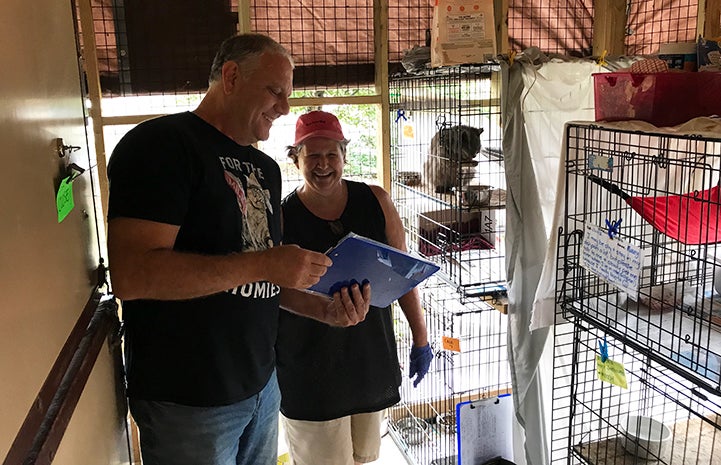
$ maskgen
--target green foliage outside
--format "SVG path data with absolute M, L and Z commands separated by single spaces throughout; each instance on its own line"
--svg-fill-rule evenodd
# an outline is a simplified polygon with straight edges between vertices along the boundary
M 377 179 L 377 130 L 378 122 L 377 115 L 378 107 L 374 105 L 334 105 L 295 107 L 291 108 L 291 113 L 299 115 L 314 110 L 322 110 L 335 114 L 343 125 L 345 136 L 351 140 L 348 147 L 347 161 L 344 171 L 345 176 L 363 179 Z M 315 97 L 330 97 L 364 95 L 373 95 L 372 89 L 334 89 L 323 91 L 314 91 L 311 95 Z M 301 91 L 293 93 L 292 97 L 306 97 L 310 95 Z

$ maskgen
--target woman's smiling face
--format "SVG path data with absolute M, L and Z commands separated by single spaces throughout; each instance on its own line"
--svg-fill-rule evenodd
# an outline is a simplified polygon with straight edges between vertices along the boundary
M 334 140 L 322 137 L 313 137 L 303 141 L 303 146 L 298 156 L 296 164 L 304 179 L 306 186 L 321 193 L 328 192 L 334 188 L 339 186 L 343 173 L 343 169 L 345 162 L 345 157 L 341 147 L 340 143 Z

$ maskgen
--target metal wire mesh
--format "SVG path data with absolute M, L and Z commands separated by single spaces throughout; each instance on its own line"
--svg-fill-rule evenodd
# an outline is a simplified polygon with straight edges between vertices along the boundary
M 543 53 L 556 53 L 571 56 L 585 57 L 592 55 L 593 16 L 594 12 L 592 0 L 547 0 L 540 2 L 532 0 L 510 0 L 508 8 L 508 29 L 509 45 L 511 50 L 520 51 L 532 46 L 537 46 Z
M 506 317 L 482 301 L 462 304 L 454 290 L 441 281 L 433 281 L 421 290 L 422 302 L 426 317 L 429 339 L 436 356 L 427 375 L 415 389 L 406 376 L 401 387 L 402 402 L 389 410 L 389 426 L 396 442 L 412 464 L 423 465 L 456 464 L 458 439 L 456 407 L 459 403 L 500 396 L 511 392 L 511 382 L 506 347 Z M 401 361 L 406 361 L 412 344 L 412 335 L 404 317 L 396 305 L 395 312 L 395 324 L 399 356 Z M 408 367 L 403 367 L 405 374 Z
M 445 277 L 466 296 L 488 296 L 505 289 L 504 235 L 505 231 L 505 181 L 503 157 L 501 146 L 499 86 L 500 74 L 495 67 L 467 65 L 434 70 L 418 75 L 402 75 L 392 78 L 390 85 L 392 117 L 391 154 L 392 195 L 404 222 L 410 247 L 440 264 Z
M 123 78 L 123 73 L 127 73 L 129 67 L 123 58 L 127 53 L 127 35 L 125 31 L 124 9 L 113 0 L 97 0 L 91 4 L 95 33 L 96 51 L 102 91 L 106 95 L 126 91 L 121 84 L 122 80 L 129 82 L 129 77 Z
M 131 0 L 92 0 L 92 7 L 98 50 L 101 85 L 105 96 L 194 94 L 205 90 L 210 63 L 219 43 L 237 30 L 238 0 L 215 0 L 204 2 L 181 0 L 174 2 L 171 10 L 164 2 Z M 250 2 L 250 22 L 252 30 L 270 35 L 290 49 L 298 64 L 295 76 L 295 87 L 306 91 L 301 95 L 313 97 L 316 91 L 339 90 L 355 92 L 373 85 L 375 73 L 374 18 L 372 1 L 326 1 L 320 2 L 279 0 Z M 533 46 L 539 47 L 543 52 L 588 57 L 592 52 L 593 3 L 589 0 L 532 2 L 528 0 L 513 0 L 508 6 L 508 32 L 510 49 L 518 51 Z M 673 0 L 658 7 L 657 3 L 645 0 L 629 3 L 626 44 L 628 55 L 655 53 L 661 43 L 691 41 L 696 39 L 698 0 Z M 399 63 L 405 51 L 426 44 L 433 12 L 433 1 L 415 2 L 405 1 L 391 3 L 388 8 L 389 57 L 391 73 L 400 70 Z
M 373 83 L 375 75 L 374 50 L 373 2 L 352 0 L 342 1 L 255 1 L 251 2 L 251 30 L 266 34 L 276 39 L 290 51 L 296 62 L 294 84 L 295 88 L 310 90 L 330 88 L 352 88 L 366 86 Z
M 437 356 L 427 377 L 416 390 L 406 382 L 402 387 L 402 403 L 391 411 L 391 432 L 412 464 L 457 464 L 458 446 L 456 406 L 463 402 L 510 393 L 510 376 L 506 351 L 506 316 L 493 310 L 493 306 L 504 310 L 505 280 L 504 243 L 505 221 L 505 180 L 500 130 L 499 70 L 492 66 L 468 65 L 431 70 L 413 75 L 403 73 L 391 77 L 390 87 L 392 116 L 391 151 L 392 196 L 402 218 L 410 248 L 442 265 L 441 276 L 421 291 L 430 339 Z M 399 317 L 396 322 L 400 357 L 407 357 L 412 340 L 403 319 Z
M 554 416 L 554 446 L 553 463 L 625 465 L 650 462 L 664 464 L 692 463 L 701 465 L 717 463 L 721 452 L 721 442 L 716 441 L 721 430 L 721 398 L 709 394 L 683 375 L 650 358 L 648 352 L 636 350 L 598 328 L 586 326 L 574 317 L 573 332 L 566 335 L 566 341 L 573 346 L 572 358 L 567 356 L 570 375 L 560 379 L 554 389 L 563 382 L 569 406 L 565 410 L 568 416 Z M 610 359 L 623 363 L 627 374 L 628 390 L 599 381 L 596 371 L 599 340 L 606 340 Z M 639 426 L 647 429 L 647 433 L 633 434 Z M 561 396 L 554 396 L 554 412 L 561 413 L 555 403 Z
M 131 0 L 124 0 L 113 5 L 115 28 L 118 39 L 118 68 L 124 71 L 119 75 L 120 91 L 129 88 L 133 94 L 182 93 L 202 91 L 207 88 L 208 72 L 219 43 L 237 31 L 238 13 L 228 0 L 214 0 L 199 2 L 192 0 L 175 0 L 170 10 L 166 3 Z
M 169 10 L 164 2 L 143 2 L 136 0 L 93 0 L 93 10 L 100 60 L 101 85 L 105 96 L 112 96 L 195 93 L 205 90 L 211 62 L 220 42 L 238 30 L 238 0 L 213 0 L 209 2 L 182 1 L 173 3 L 173 8 Z M 294 75 L 294 87 L 310 91 L 336 89 L 355 90 L 373 85 L 375 76 L 374 54 L 373 1 L 329 1 L 323 2 L 255 1 L 250 4 L 250 30 L 270 35 L 291 51 L 297 65 Z
M 571 463 L 636 464 L 645 453 L 661 463 L 686 463 L 711 464 L 721 460 L 721 447 L 714 441 L 721 428 L 717 416 L 721 411 L 721 303 L 717 237 L 719 197 L 717 192 L 721 170 L 721 139 L 613 130 L 584 125 L 568 125 L 566 142 L 566 216 L 559 237 L 557 299 L 560 310 L 558 321 L 571 321 L 556 333 L 556 359 L 554 375 L 553 461 Z M 637 290 L 620 291 L 617 284 L 609 284 L 609 275 L 602 277 L 581 265 L 589 227 L 604 227 L 622 220 L 616 238 L 643 250 Z M 628 440 L 623 423 L 629 415 L 649 416 L 668 426 L 673 434 L 662 450 Z M 608 385 L 596 378 L 596 341 L 608 339 L 610 357 L 622 362 L 628 377 L 628 391 Z M 649 209 L 639 209 L 634 199 L 661 200 Z M 674 208 L 674 200 L 687 195 L 684 208 Z M 701 229 L 701 241 L 690 240 L 690 232 Z M 677 227 L 687 233 L 674 240 Z M 696 219 L 691 212 L 699 208 L 702 214 Z
M 665 43 L 692 42 L 696 39 L 697 29 L 698 0 L 665 0 L 660 8 L 658 2 L 651 0 L 635 0 L 628 3 L 627 12 L 627 24 L 626 49 L 628 55 L 642 55 L 658 53 L 660 45 Z
M 400 62 L 404 52 L 414 46 L 426 46 L 429 38 L 432 17 L 434 1 L 428 0 L 421 2 L 409 0 L 400 0 L 389 4 L 388 28 L 389 32 L 389 60 L 394 63 Z

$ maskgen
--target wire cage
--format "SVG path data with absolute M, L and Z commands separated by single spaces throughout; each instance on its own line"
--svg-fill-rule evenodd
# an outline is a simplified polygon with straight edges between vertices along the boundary
M 567 371 L 565 376 L 558 378 L 554 386 L 553 463 L 625 465 L 643 463 L 674 464 L 716 464 L 721 456 L 721 398 L 688 379 L 684 374 L 669 369 L 654 359 L 648 351 L 637 350 L 601 329 L 584 325 L 579 319 L 572 317 L 571 322 L 560 338 L 572 349 L 571 355 L 566 355 L 565 361 L 556 365 L 557 375 L 562 365 Z M 607 344 L 609 359 L 622 363 L 626 373 L 627 390 L 602 381 L 597 376 L 598 343 L 601 339 Z M 562 409 L 555 403 L 561 398 L 568 399 Z
M 389 410 L 389 430 L 409 463 L 420 465 L 456 464 L 458 445 L 456 407 L 459 403 L 500 396 L 511 392 L 511 380 L 506 348 L 506 316 L 483 301 L 478 301 L 474 304 L 462 304 L 457 295 L 447 284 L 431 278 L 431 283 L 421 289 L 422 305 L 425 311 L 429 341 L 434 350 L 435 357 L 427 374 L 418 386 L 414 388 L 410 379 L 405 375 L 401 389 L 401 402 Z M 407 360 L 412 344 L 412 333 L 399 307 L 395 305 L 395 328 L 399 357 L 402 362 Z M 408 371 L 404 365 L 404 375 Z
M 411 248 L 440 264 L 447 281 L 456 287 L 464 297 L 486 296 L 505 291 L 504 235 L 505 231 L 505 181 L 500 122 L 500 71 L 494 65 L 463 65 L 436 69 L 420 73 L 394 76 L 390 81 L 392 119 L 391 134 L 391 161 L 392 195 L 404 222 Z
M 627 433 L 619 435 L 621 415 L 660 415 L 663 424 L 672 426 L 673 440 L 666 457 L 657 452 L 652 458 L 663 463 L 716 463 L 721 457 L 712 439 L 720 431 L 716 418 L 721 390 L 721 269 L 717 247 L 719 241 L 719 183 L 721 176 L 721 138 L 610 129 L 587 124 L 568 124 L 566 133 L 565 170 L 565 218 L 559 232 L 557 272 L 557 325 L 570 320 L 573 328 L 557 332 L 554 405 L 554 459 L 571 453 L 570 463 L 638 463 L 643 454 L 623 453 L 622 442 L 628 443 Z M 630 385 L 627 392 L 616 392 L 596 378 L 595 340 L 606 337 L 623 358 Z M 698 436 L 678 434 L 678 428 L 691 430 L 697 424 L 711 427 L 703 430 L 704 442 L 713 449 L 698 450 Z M 569 441 L 566 449 L 559 445 L 565 430 Z M 616 401 L 619 411 L 598 410 L 612 407 Z M 587 450 L 579 444 L 591 444 Z M 618 439 L 609 445 L 608 438 Z

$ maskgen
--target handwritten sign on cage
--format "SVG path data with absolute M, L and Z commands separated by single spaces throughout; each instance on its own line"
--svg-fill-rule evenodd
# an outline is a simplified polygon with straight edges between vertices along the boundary
M 589 224 L 585 224 L 580 260 L 581 266 L 598 276 L 610 284 L 625 292 L 634 298 L 638 294 L 639 282 L 645 251 L 634 245 L 616 238 L 611 239 L 607 231 Z

